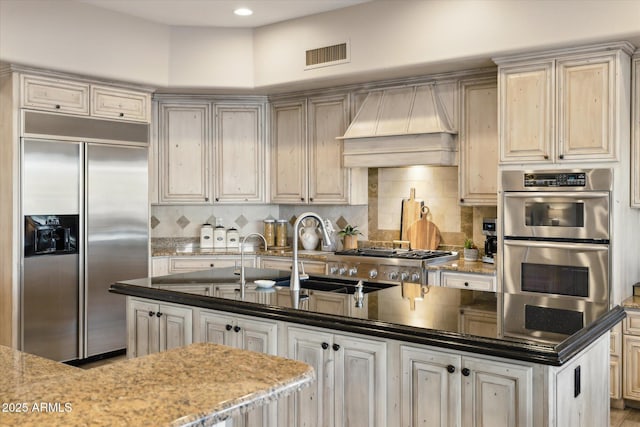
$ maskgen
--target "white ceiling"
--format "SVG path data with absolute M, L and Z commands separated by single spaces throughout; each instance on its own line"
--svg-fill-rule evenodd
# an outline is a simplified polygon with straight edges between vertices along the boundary
M 314 14 L 344 8 L 372 0 L 77 0 L 77 1 L 167 25 L 178 26 L 240 27 L 247 28 L 252 28 Z M 233 12 L 237 7 L 247 7 L 253 10 L 253 15 L 245 17 L 236 16 Z

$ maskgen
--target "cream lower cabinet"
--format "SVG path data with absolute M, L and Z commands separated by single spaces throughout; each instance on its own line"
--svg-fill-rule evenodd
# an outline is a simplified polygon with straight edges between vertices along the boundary
M 442 351 L 406 346 L 401 346 L 401 367 L 402 373 L 401 384 L 402 426 L 432 426 L 444 427 L 458 425 L 466 426 L 517 427 L 533 426 L 532 418 L 533 396 L 533 368 L 524 364 L 506 363 L 484 358 L 463 356 Z
M 631 185 L 632 197 L 631 204 L 633 207 L 640 208 L 640 52 L 636 52 L 633 58 L 632 67 L 632 136 L 631 159 Z
M 636 310 L 627 310 L 627 316 L 623 321 L 623 398 L 640 401 L 640 311 Z
M 200 270 L 204 270 L 213 268 L 238 267 L 240 266 L 241 257 L 236 255 L 221 255 L 217 256 L 183 256 L 169 257 L 168 273 L 183 273 Z M 244 263 L 245 267 L 256 267 L 256 256 L 249 255 L 244 257 Z
M 441 271 L 439 281 L 440 279 L 439 285 L 445 287 L 481 291 L 496 292 L 497 287 L 496 282 L 496 276 L 483 274 L 455 272 L 451 271 Z
M 387 405 L 387 345 L 385 341 L 365 337 L 330 333 L 326 329 L 306 328 L 287 326 L 288 357 L 302 361 L 314 367 L 316 374 L 316 381 L 308 388 L 304 389 L 288 400 L 288 421 L 286 425 L 290 427 L 331 427 L 335 426 L 366 427 L 383 427 L 387 425 L 386 409 Z
M 203 309 L 198 309 L 198 314 L 196 339 L 200 342 L 209 342 L 262 353 L 277 355 L 277 323 L 271 321 L 234 315 L 227 313 Z M 273 403 L 233 418 L 233 426 L 257 427 L 278 426 L 277 417 L 277 404 Z
M 187 345 L 192 343 L 192 308 L 165 303 L 157 303 L 149 300 L 127 297 L 127 326 L 128 334 L 127 357 L 132 358 Z

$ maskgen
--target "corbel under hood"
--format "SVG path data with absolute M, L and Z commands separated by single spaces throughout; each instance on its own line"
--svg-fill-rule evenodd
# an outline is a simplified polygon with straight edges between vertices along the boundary
M 455 136 L 457 132 L 453 130 L 442 101 L 438 95 L 436 84 L 423 84 L 377 90 L 370 92 L 343 137 L 343 167 L 392 167 L 418 165 L 457 165 L 457 142 Z

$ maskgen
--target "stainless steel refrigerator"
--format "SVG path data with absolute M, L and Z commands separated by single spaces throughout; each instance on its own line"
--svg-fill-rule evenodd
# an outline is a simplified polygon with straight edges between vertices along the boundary
M 22 267 L 21 317 L 22 347 L 24 351 L 59 361 L 82 359 L 126 348 L 126 312 L 124 296 L 109 293 L 108 288 L 114 281 L 144 277 L 148 275 L 148 160 L 146 147 L 100 143 L 22 138 L 22 162 L 21 191 L 24 228 L 24 247 Z

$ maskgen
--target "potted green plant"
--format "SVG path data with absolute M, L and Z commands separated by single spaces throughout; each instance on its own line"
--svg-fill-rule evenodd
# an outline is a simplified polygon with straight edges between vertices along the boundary
M 337 232 L 339 236 L 343 237 L 343 249 L 358 249 L 358 235 L 362 234 L 357 228 L 357 226 L 346 225 L 341 231 Z
M 464 243 L 464 247 L 463 256 L 465 261 L 476 261 L 478 258 L 478 249 L 472 239 L 467 238 Z

